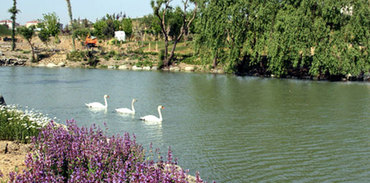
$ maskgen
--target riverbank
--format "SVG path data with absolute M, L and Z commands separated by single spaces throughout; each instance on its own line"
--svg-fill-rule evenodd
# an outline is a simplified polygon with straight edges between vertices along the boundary
M 209 65 L 201 65 L 201 62 L 195 58 L 189 57 L 189 52 L 179 52 L 178 60 L 175 60 L 170 67 L 160 69 L 159 52 L 156 50 L 141 48 L 139 44 L 134 42 L 129 42 L 119 46 L 111 45 L 107 42 L 101 43 L 98 48 L 88 50 L 81 46 L 77 46 L 78 51 L 71 52 L 71 45 L 67 43 L 71 40 L 65 36 L 61 38 L 61 43 L 47 46 L 41 43 L 37 39 L 35 42 L 38 62 L 30 62 L 31 54 L 27 44 L 21 38 L 17 45 L 17 51 L 10 51 L 10 42 L 0 41 L 0 66 L 21 66 L 42 67 L 55 68 L 59 67 L 80 68 L 114 69 L 118 70 L 153 71 L 161 70 L 171 72 L 193 72 L 202 73 L 225 74 L 225 69 L 220 65 L 214 69 Z M 370 73 L 365 73 L 359 76 L 353 76 L 350 74 L 339 76 L 320 75 L 316 77 L 309 75 L 307 68 L 302 70 L 292 70 L 286 75 L 279 77 L 282 78 L 292 79 L 315 80 L 344 81 L 370 81 Z M 266 71 L 262 71 L 257 69 L 247 73 L 241 72 L 235 73 L 236 75 L 275 78 L 276 76 Z
M 70 60 L 68 59 L 70 52 L 63 50 L 41 49 L 40 48 L 38 56 L 40 60 L 36 62 L 31 62 L 31 53 L 28 51 L 20 50 L 13 52 L 8 49 L 0 49 L 0 66 L 21 66 L 42 67 L 55 68 L 59 67 L 80 68 L 114 69 L 121 70 L 134 70 L 139 71 L 143 70 L 150 71 L 155 71 L 159 70 L 173 72 L 198 72 L 207 73 L 224 74 L 225 72 L 221 67 L 214 69 L 208 68 L 205 66 L 176 62 L 168 68 L 159 69 L 157 55 L 150 53 L 132 53 L 126 54 L 126 57 L 117 58 L 118 56 L 117 52 L 111 51 L 106 53 L 107 55 L 103 55 L 96 47 L 95 50 L 89 50 L 93 53 L 98 54 L 101 56 L 97 58 L 96 65 L 90 65 L 87 59 L 81 58 L 81 60 Z M 0 48 L 10 47 L 10 43 L 4 43 L 0 43 Z M 80 53 L 84 54 L 88 50 L 81 50 Z M 112 57 L 108 55 L 114 53 Z

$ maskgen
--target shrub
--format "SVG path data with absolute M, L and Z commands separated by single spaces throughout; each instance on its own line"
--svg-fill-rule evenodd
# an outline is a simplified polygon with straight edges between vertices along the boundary
M 164 61 L 165 55 L 165 50 L 161 49 L 163 50 L 160 50 L 160 52 L 158 56 L 158 60 L 160 61 Z
M 135 137 L 131 138 L 127 132 L 123 137 L 117 136 L 108 137 L 104 135 L 102 131 L 94 125 L 88 129 L 83 127 L 79 128 L 74 121 L 67 121 L 67 128 L 58 127 L 51 123 L 40 132 L 39 136 L 33 139 L 33 143 L 35 152 L 27 156 L 26 163 L 27 169 L 23 171 L 23 174 L 18 174 L 14 172 L 10 173 L 10 182 L 27 182 L 32 180 L 32 182 L 188 182 L 186 172 L 177 166 L 173 160 L 171 151 L 169 148 L 167 161 L 163 161 L 160 157 L 157 163 L 153 160 L 145 160 L 143 147 L 136 143 Z M 196 182 L 202 182 L 198 175 Z
M 29 50 L 23 50 L 22 53 L 24 54 L 28 54 L 32 52 Z
M 11 30 L 5 25 L 0 25 L 0 36 L 10 36 L 11 34 Z
M 0 106 L 0 140 L 15 140 L 20 141 L 26 143 L 30 141 L 30 137 L 38 135 L 39 131 L 41 127 L 46 126 L 47 123 L 51 121 L 51 119 L 40 113 L 32 111 L 34 110 L 29 111 L 27 110 L 23 111 L 18 109 L 18 106 Z
M 71 52 L 67 54 L 67 60 L 74 61 L 81 61 L 85 59 L 86 57 L 86 52 L 84 51 L 79 51 L 75 50 L 77 51 L 71 51 Z

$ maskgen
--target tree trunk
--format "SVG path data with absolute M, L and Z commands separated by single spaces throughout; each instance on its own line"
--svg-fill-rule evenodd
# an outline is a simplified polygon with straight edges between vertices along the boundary
M 11 20 L 12 18 L 12 36 L 11 34 L 12 40 L 12 51 L 14 51 L 16 47 L 15 38 L 15 34 L 16 18 L 17 11 L 16 6 L 16 0 L 13 0 L 13 5 L 12 9 L 13 9 Z
M 168 59 L 168 64 L 170 64 L 170 61 L 173 59 L 174 55 L 174 54 L 178 40 L 176 39 L 172 48 L 171 53 Z
M 16 26 L 15 22 L 15 18 L 11 21 L 13 21 L 12 24 L 12 37 L 11 35 L 12 39 L 12 51 L 14 51 L 16 47 L 15 40 L 15 26 Z
M 218 59 L 218 51 L 216 51 L 213 61 L 212 67 L 215 69 L 217 67 Z
M 31 40 L 27 40 L 31 48 L 32 58 L 31 62 L 36 62 L 37 61 L 35 57 L 35 52 L 33 44 L 32 45 Z
M 73 47 L 73 51 L 77 50 L 76 49 L 75 44 L 75 39 L 73 35 L 74 31 L 73 21 L 72 10 L 70 0 L 66 0 L 68 8 L 68 12 L 70 20 L 71 27 L 72 41 Z
M 164 61 L 164 66 L 167 67 L 169 66 L 168 53 L 168 38 L 166 38 L 165 41 L 165 46 Z

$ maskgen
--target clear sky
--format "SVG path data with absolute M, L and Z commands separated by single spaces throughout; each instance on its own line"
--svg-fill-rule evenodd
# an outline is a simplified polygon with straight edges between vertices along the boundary
M 91 21 L 95 22 L 97 18 L 100 18 L 106 15 L 107 13 L 110 14 L 122 12 L 131 18 L 141 17 L 145 15 L 151 14 L 153 11 L 150 4 L 150 0 L 70 0 L 72 5 L 73 18 L 86 18 Z M 43 14 L 55 12 L 60 19 L 62 24 L 66 25 L 69 21 L 66 0 L 17 0 L 17 9 L 22 10 L 17 16 L 17 23 L 24 25 L 28 21 L 34 20 L 41 19 Z M 0 20 L 9 19 L 11 15 L 8 11 L 13 5 L 13 0 L 0 0 Z M 173 5 L 175 6 L 181 4 L 181 0 L 174 0 Z

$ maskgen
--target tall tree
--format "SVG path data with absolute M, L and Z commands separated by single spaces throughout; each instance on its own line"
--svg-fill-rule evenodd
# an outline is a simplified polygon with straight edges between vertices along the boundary
M 74 28 L 73 18 L 72 13 L 72 9 L 71 5 L 70 0 L 66 0 L 67 4 L 69 17 L 70 19 L 71 29 L 72 41 L 73 47 L 73 51 L 76 49 L 75 44 L 75 37 L 73 36 Z
M 155 0 L 157 1 L 152 0 L 151 3 L 152 8 L 154 12 L 154 14 L 160 21 L 160 25 L 163 36 L 165 40 L 164 66 L 165 67 L 169 67 L 170 63 L 174 56 L 174 51 L 175 53 L 177 43 L 181 40 L 186 30 L 188 30 L 191 24 L 194 20 L 197 12 L 197 2 L 195 1 L 184 0 L 183 2 L 182 17 L 182 21 L 180 31 L 177 35 L 172 35 L 173 46 L 170 55 L 168 55 L 169 38 L 171 29 L 171 24 L 170 26 L 168 14 L 171 8 L 170 4 L 173 0 Z M 189 3 L 193 3 L 195 6 L 192 16 L 187 16 L 187 12 L 189 7 Z
M 14 51 L 16 46 L 15 41 L 15 35 L 16 19 L 16 13 L 17 15 L 20 11 L 16 8 L 16 4 L 17 4 L 16 0 L 13 0 L 13 7 L 8 10 L 12 15 L 11 17 L 12 23 L 12 51 Z
M 25 39 L 26 39 L 29 44 L 31 48 L 32 56 L 32 62 L 36 62 L 38 60 L 35 58 L 35 54 L 34 45 L 32 42 L 32 38 L 35 33 L 34 29 L 36 28 L 33 26 L 29 26 L 31 27 L 21 27 L 17 29 L 18 33 Z

